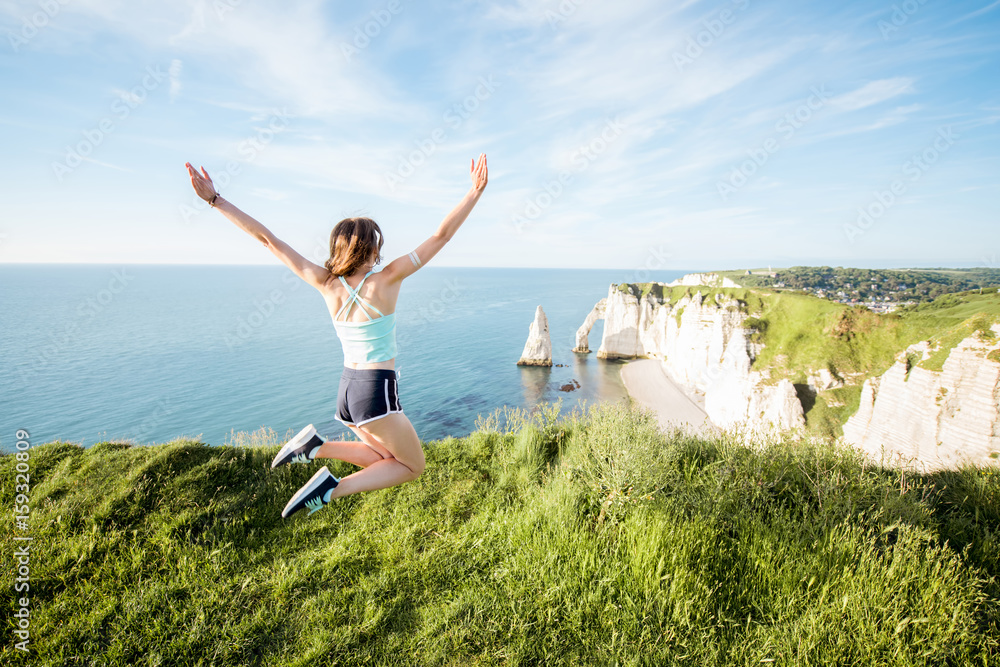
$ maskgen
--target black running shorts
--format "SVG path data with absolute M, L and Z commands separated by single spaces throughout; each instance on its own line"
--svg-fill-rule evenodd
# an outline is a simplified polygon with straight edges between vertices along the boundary
M 390 414 L 403 412 L 398 395 L 398 384 L 396 372 L 390 369 L 356 369 L 345 367 L 339 384 L 336 419 L 346 424 L 358 426 L 375 420 Z

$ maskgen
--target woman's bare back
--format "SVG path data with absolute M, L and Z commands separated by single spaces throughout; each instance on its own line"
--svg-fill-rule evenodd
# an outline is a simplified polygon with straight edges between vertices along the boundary
M 379 271 L 369 276 L 364 282 L 359 295 L 364 301 L 378 309 L 384 315 L 394 314 L 401 282 L 389 281 Z M 338 277 L 332 275 L 321 290 L 332 319 L 349 300 L 349 293 Z M 342 312 L 339 321 L 364 322 L 368 321 L 365 312 L 373 319 L 379 317 L 378 313 L 366 308 L 356 301 L 345 318 Z M 344 278 L 353 290 L 360 283 L 367 271 L 362 270 Z

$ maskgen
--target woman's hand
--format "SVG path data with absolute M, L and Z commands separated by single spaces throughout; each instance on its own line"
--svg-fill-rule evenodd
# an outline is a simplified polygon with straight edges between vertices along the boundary
M 488 172 L 485 152 L 480 154 L 478 166 L 473 159 L 470 165 L 470 173 L 473 187 L 480 194 L 486 187 L 488 180 Z
M 190 163 L 186 163 L 187 168 L 194 188 L 198 196 L 207 202 L 211 203 L 218 194 L 212 180 L 202 166 L 200 174 Z

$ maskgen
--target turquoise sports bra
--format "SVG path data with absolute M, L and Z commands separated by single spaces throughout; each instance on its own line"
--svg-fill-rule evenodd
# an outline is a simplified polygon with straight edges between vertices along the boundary
M 375 271 L 369 271 L 356 288 L 352 289 L 342 275 L 339 279 L 348 291 L 349 298 L 333 318 L 333 324 L 343 347 L 345 363 L 372 363 L 393 359 L 397 353 L 395 334 L 395 313 L 384 315 L 376 308 L 358 295 L 364 281 Z M 348 317 L 354 302 L 359 302 L 359 307 L 369 319 L 365 322 L 337 321 L 346 308 Z M 374 319 L 367 313 L 366 306 L 381 316 Z

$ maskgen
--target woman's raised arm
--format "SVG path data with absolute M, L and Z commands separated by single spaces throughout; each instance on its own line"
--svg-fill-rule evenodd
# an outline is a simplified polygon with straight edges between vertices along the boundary
M 323 286 L 331 274 L 328 270 L 307 260 L 287 244 L 279 239 L 262 224 L 220 196 L 216 190 L 210 177 L 202 166 L 200 174 L 190 163 L 186 164 L 194 188 L 199 197 L 206 201 L 241 229 L 255 238 L 263 244 L 299 277 L 317 289 Z
M 470 166 L 470 174 L 472 185 L 461 201 L 444 219 L 435 233 L 411 252 L 390 262 L 382 271 L 390 280 L 400 281 L 415 272 L 434 257 L 455 234 L 478 202 L 488 182 L 488 173 L 486 156 L 484 152 L 479 157 L 479 162 L 472 160 Z

